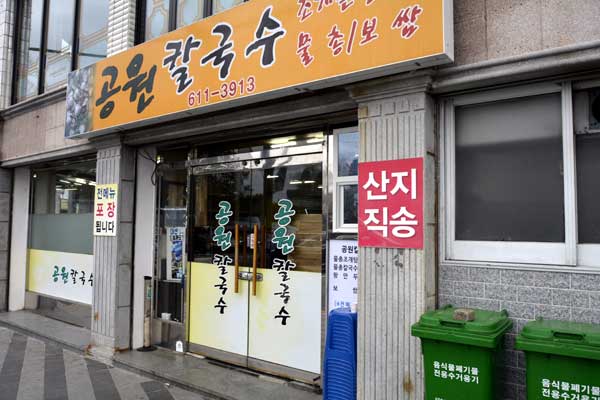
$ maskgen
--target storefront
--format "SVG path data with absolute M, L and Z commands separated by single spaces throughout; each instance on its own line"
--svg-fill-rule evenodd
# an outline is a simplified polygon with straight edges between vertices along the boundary
M 328 274 L 326 245 L 334 235 L 331 195 L 335 191 L 332 149 L 340 142 L 340 174 L 352 180 L 356 172 L 358 156 L 357 128 L 353 127 L 201 146 L 192 144 L 181 149 L 158 151 L 157 184 L 158 198 L 157 263 L 155 271 L 155 313 L 157 328 L 154 332 L 162 345 L 174 349 L 180 339 L 191 352 L 252 369 L 292 378 L 313 384 L 319 380 L 327 311 L 335 306 L 327 304 L 348 305 L 357 301 L 358 272 L 355 233 L 346 234 L 345 249 L 346 258 L 335 256 L 335 272 Z M 338 186 L 337 190 L 348 197 L 345 224 L 352 224 L 352 210 L 356 211 L 356 183 Z
M 274 5 L 267 1 L 254 1 L 171 33 L 69 75 L 66 135 L 69 139 L 87 138 L 99 147 L 97 185 L 115 185 L 119 192 L 113 232 L 95 233 L 94 264 L 102 267 L 115 262 L 117 273 L 109 268 L 94 274 L 120 278 L 130 261 L 106 249 L 116 246 L 116 253 L 125 252 L 131 229 L 135 232 L 132 304 L 121 299 L 127 280 L 117 282 L 118 311 L 105 315 L 123 322 L 132 305 L 133 347 L 139 347 L 143 321 L 140 303 L 144 274 L 153 277 L 152 339 L 156 344 L 175 350 L 183 345 L 184 350 L 241 367 L 319 385 L 328 311 L 339 306 L 353 307 L 358 303 L 359 255 L 357 240 L 358 212 L 359 108 L 348 88 L 339 86 L 452 60 L 452 37 L 448 2 L 440 1 L 427 6 L 426 14 L 419 5 L 400 7 L 387 2 L 355 3 L 350 14 L 337 5 L 319 11 L 289 3 Z M 95 344 L 100 349 L 107 342 L 126 346 L 127 332 L 112 339 L 101 326 L 103 309 L 95 310 L 92 332 L 104 330 Z M 124 194 L 135 190 L 135 203 Z M 324 24 L 331 24 L 331 31 L 324 31 Z M 93 213 L 107 213 L 96 206 Z M 134 181 L 129 170 L 136 170 Z
M 31 169 L 31 180 L 28 253 L 26 284 L 29 308 L 49 317 L 90 329 L 94 278 L 93 273 L 93 245 L 92 234 L 96 163 L 94 159 L 84 158 L 36 166 Z
M 90 353 L 103 359 L 144 344 L 144 276 L 151 277 L 151 334 L 153 344 L 174 351 L 178 349 L 233 367 L 319 385 L 327 311 L 358 303 L 358 398 L 424 398 L 423 366 L 419 341 L 411 336 L 410 327 L 424 311 L 446 305 L 508 311 L 517 332 L 527 321 L 542 318 L 600 323 L 598 173 L 600 31 L 597 0 L 572 0 L 568 6 L 552 2 L 437 0 L 419 2 L 374 0 L 348 1 L 130 1 L 110 2 L 106 58 L 92 65 L 76 47 L 48 60 L 69 59 L 73 72 L 66 92 L 38 95 L 56 86 L 56 68 L 38 67 L 35 54 L 53 52 L 52 35 L 55 2 L 44 0 L 44 12 L 33 15 L 43 42 L 22 45 L 15 107 L 3 112 L 2 167 L 0 174 L 0 291 L 9 284 L 1 269 L 10 251 L 9 309 L 33 308 L 55 318 L 91 328 Z M 359 164 L 393 162 L 419 159 L 418 246 L 358 245 L 359 224 L 367 219 L 359 208 Z M 514 349 L 515 331 L 506 336 L 504 391 L 507 400 L 524 397 L 523 355 Z M 371 213 L 375 229 L 393 234 L 400 222 L 379 208 Z M 81 15 L 96 15 L 81 0 Z M 72 28 L 73 44 L 84 22 Z

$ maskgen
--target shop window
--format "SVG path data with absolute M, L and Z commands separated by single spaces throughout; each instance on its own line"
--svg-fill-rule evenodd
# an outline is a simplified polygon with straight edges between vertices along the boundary
M 29 247 L 34 249 L 52 251 L 85 254 L 93 254 L 92 233 L 96 161 L 91 161 L 57 168 L 34 170 L 33 176 L 32 199 L 31 207 L 32 211 Z
M 157 243 L 158 241 L 156 272 L 156 318 L 178 322 L 182 322 L 183 296 L 182 278 L 187 259 L 186 252 L 186 226 L 187 216 L 186 212 L 187 190 L 187 172 L 185 168 L 179 169 L 171 167 L 170 163 L 165 163 L 160 167 L 158 189 L 159 212 L 158 219 L 159 225 Z
M 574 265 L 600 266 L 600 213 L 596 207 L 599 194 L 597 177 L 600 172 L 600 129 L 596 117 L 600 118 L 600 101 L 595 102 L 598 91 L 591 89 L 573 92 L 572 83 L 544 84 L 455 97 L 444 102 L 442 123 L 445 136 L 443 192 L 445 196 L 445 258 L 449 260 L 524 263 L 548 265 Z
M 32 175 L 27 273 L 27 291 L 40 296 L 35 312 L 79 326 L 90 327 L 94 278 L 93 273 L 93 220 L 96 171 L 96 162 L 92 161 L 77 162 L 62 166 L 34 169 Z
M 25 0 L 18 3 L 16 61 L 17 77 L 13 91 L 13 102 L 18 102 L 42 93 L 56 89 L 65 85 L 70 71 L 86 66 L 106 57 L 108 10 L 109 0 Z
M 137 41 L 138 43 L 151 40 L 168 32 L 193 23 L 207 16 L 213 15 L 227 10 L 248 0 L 146 0 L 139 3 L 140 11 L 139 15 L 143 16 L 142 23 L 137 25 L 143 27 Z
M 358 225 L 358 171 L 359 149 L 359 135 L 357 127 L 354 127 L 335 130 L 333 138 L 333 152 L 334 156 L 333 171 L 333 228 L 334 232 L 339 232 L 356 233 Z

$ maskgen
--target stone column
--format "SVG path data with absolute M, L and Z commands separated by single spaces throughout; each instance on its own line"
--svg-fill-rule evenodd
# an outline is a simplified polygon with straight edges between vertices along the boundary
M 411 336 L 410 329 L 424 311 L 435 307 L 436 277 L 436 174 L 437 153 L 434 124 L 434 103 L 428 93 L 430 78 L 425 75 L 409 79 L 389 78 L 373 83 L 356 85 L 351 92 L 359 104 L 360 162 L 424 157 L 424 250 L 362 248 L 359 257 L 360 272 L 358 308 L 359 312 L 358 333 L 358 400 L 371 400 L 424 399 L 423 370 L 420 342 Z
M 8 307 L 8 299 L 9 253 L 11 204 L 12 188 L 12 170 L 6 169 L 0 169 L 0 311 L 7 311 Z
M 135 150 L 119 144 L 97 150 L 97 184 L 118 184 L 118 217 L 117 236 L 94 236 L 94 288 L 92 310 L 92 355 L 101 358 L 110 359 L 115 351 L 129 348 L 130 334 L 132 261 L 135 164 Z
M 110 0 L 109 5 L 108 38 L 108 43 L 107 47 L 108 57 L 126 50 L 134 46 L 135 33 L 136 11 L 136 0 Z

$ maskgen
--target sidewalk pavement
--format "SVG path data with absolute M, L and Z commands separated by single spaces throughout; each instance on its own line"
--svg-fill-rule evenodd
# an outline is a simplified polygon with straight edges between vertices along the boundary
M 175 399 L 266 400 L 319 400 L 323 397 L 315 391 L 314 387 L 237 368 L 207 359 L 161 349 L 151 352 L 126 351 L 115 355 L 113 362 L 116 368 L 111 376 L 120 375 L 115 380 L 121 378 L 121 372 L 133 371 L 138 378 L 137 386 L 144 382 L 143 390 L 159 389 L 161 384 L 152 380 L 164 381 L 189 391 L 179 390 L 175 394 L 172 388 L 167 389 Z M 89 330 L 71 325 L 28 311 L 0 313 L 0 325 L 6 326 L 10 332 L 18 331 L 17 337 L 34 336 L 58 346 L 65 347 L 62 353 L 68 352 L 68 358 L 79 357 L 85 362 L 79 365 L 95 371 L 95 367 L 112 368 L 83 356 L 90 342 L 90 334 Z M 151 397 L 147 395 L 150 400 L 166 400 L 172 397 Z M 182 397 L 190 392 L 197 393 L 196 397 Z M 93 399 L 95 397 L 75 397 L 74 399 Z M 135 391 L 140 395 L 139 389 L 135 384 Z M 39 397 L 24 397 L 24 399 L 36 399 Z M 0 394 L 4 383 L 0 381 Z M 131 399 L 146 399 L 144 396 Z M 140 375 L 148 376 L 152 378 L 144 378 Z M 131 397 L 121 397 L 126 400 Z

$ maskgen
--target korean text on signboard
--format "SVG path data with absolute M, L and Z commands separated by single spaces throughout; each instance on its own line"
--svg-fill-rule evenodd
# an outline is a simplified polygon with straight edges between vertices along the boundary
M 423 249 L 423 158 L 414 158 L 412 159 L 359 163 L 359 245 L 365 247 L 402 248 Z
M 416 68 L 451 62 L 453 58 L 452 0 L 297 0 L 280 1 L 266 0 L 253 0 L 108 58 L 70 75 L 67 93 L 66 137 L 70 137 L 160 117 L 176 118 L 174 114 L 208 112 L 217 104 L 232 101 L 237 105 L 296 93 L 300 90 L 322 88 L 396 73 Z
M 118 188 L 118 184 L 107 184 L 103 185 L 96 185 L 95 189 L 94 204 L 94 223 L 93 227 L 95 236 L 116 236 L 117 230 L 117 220 Z

